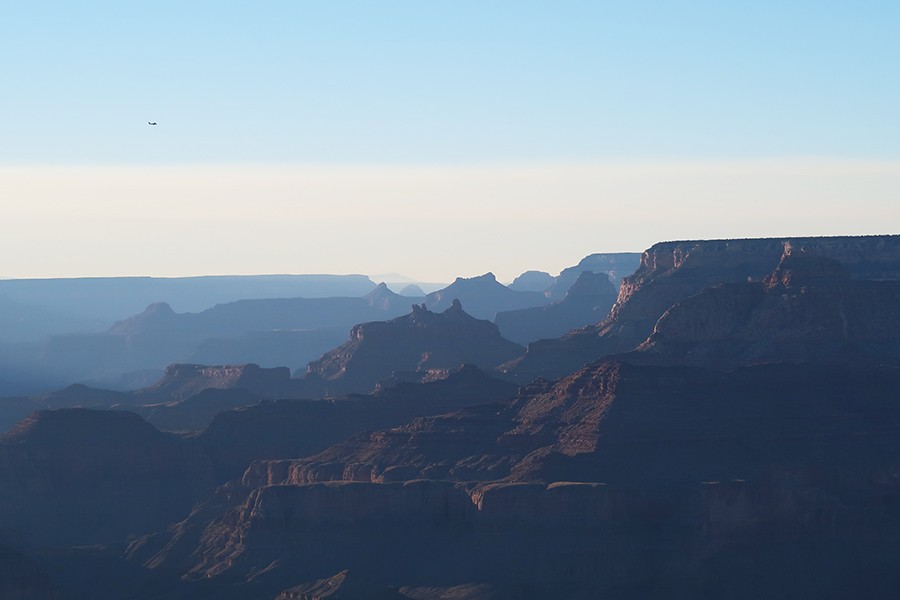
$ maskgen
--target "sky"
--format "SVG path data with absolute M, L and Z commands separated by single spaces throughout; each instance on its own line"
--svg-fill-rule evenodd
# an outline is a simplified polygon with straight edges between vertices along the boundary
M 528 268 L 556 273 L 592 252 L 641 250 L 660 240 L 703 238 L 900 233 L 900 35 L 900 2 L 577 2 L 267 1 L 253 2 L 46 2 L 0 3 L 0 193 L 0 277 L 397 272 L 428 282 L 492 272 L 507 281 Z

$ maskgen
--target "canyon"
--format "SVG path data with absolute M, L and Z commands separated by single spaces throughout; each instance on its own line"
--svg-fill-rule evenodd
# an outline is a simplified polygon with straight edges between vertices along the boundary
M 622 278 L 616 297 L 612 274 L 579 271 L 565 295 L 550 292 L 551 279 L 536 273 L 519 280 L 521 298 L 545 300 L 490 312 L 444 293 L 413 304 L 412 313 L 353 326 L 349 339 L 292 376 L 289 368 L 174 364 L 159 382 L 132 393 L 76 387 L 26 401 L 42 408 L 0 437 L 0 564 L 17 565 L 16 590 L 78 598 L 89 579 L 91 598 L 437 598 L 826 597 L 891 597 L 900 586 L 895 567 L 900 542 L 900 236 L 663 242 L 644 251 L 636 273 Z M 551 332 L 523 347 L 500 336 L 513 325 Z M 460 293 L 483 287 L 505 295 L 491 275 L 454 283 Z M 580 321 L 572 331 L 562 315 L 582 299 Z

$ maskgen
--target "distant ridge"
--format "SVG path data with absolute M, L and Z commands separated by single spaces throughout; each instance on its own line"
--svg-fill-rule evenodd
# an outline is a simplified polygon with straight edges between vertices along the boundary
M 459 300 L 454 300 L 449 308 L 441 312 L 433 312 L 424 305 L 412 305 L 412 313 L 384 322 L 371 322 L 354 326 L 347 342 L 308 365 L 303 382 L 314 390 L 325 390 L 331 395 L 353 392 L 365 393 L 372 390 L 378 382 L 397 372 L 416 372 L 421 376 L 430 370 L 456 369 L 463 364 L 473 364 L 485 369 L 491 369 L 523 353 L 524 347 L 501 337 L 495 324 L 474 317 L 465 312 Z
M 547 304 L 549 300 L 541 292 L 525 291 L 515 291 L 499 283 L 494 274 L 490 272 L 477 277 L 467 278 L 459 277 L 451 284 L 445 288 L 427 295 L 424 303 L 430 310 L 441 311 L 449 309 L 455 300 L 461 301 L 470 315 L 482 319 L 493 320 L 498 312 Z
M 166 302 L 179 312 L 194 312 L 206 309 L 216 304 L 250 298 L 296 297 L 317 298 L 337 296 L 362 296 L 376 286 L 366 275 L 350 275 L 304 274 L 300 275 L 247 275 L 180 277 L 103 277 L 0 280 L 0 296 L 22 303 L 39 305 L 53 311 L 86 319 L 110 322 L 125 318 L 142 310 L 148 305 L 157 302 Z

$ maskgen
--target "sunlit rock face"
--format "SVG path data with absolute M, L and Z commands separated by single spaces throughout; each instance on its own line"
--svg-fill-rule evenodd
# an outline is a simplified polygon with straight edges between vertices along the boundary
M 617 300 L 606 319 L 598 324 L 553 340 L 541 340 L 530 345 L 528 354 L 502 368 L 509 376 L 523 383 L 538 377 L 557 378 L 603 356 L 634 350 L 651 335 L 657 322 L 671 306 L 710 287 L 720 284 L 758 282 L 777 269 L 788 247 L 792 252 L 833 259 L 839 262 L 854 281 L 900 280 L 900 236 L 863 236 L 859 237 L 785 238 L 665 242 L 654 245 L 642 254 L 640 267 L 634 274 L 623 279 Z
M 729 284 L 713 287 L 675 304 L 662 315 L 650 337 L 639 349 L 650 361 L 711 366 L 732 366 L 762 363 L 789 362 L 811 362 L 900 364 L 900 281 L 854 281 L 839 261 L 825 257 L 789 251 L 784 254 L 778 267 L 761 281 Z
M 886 367 L 782 364 L 740 368 L 732 372 L 681 366 L 654 366 L 613 362 L 596 364 L 554 383 L 535 383 L 512 400 L 416 420 L 405 426 L 357 435 L 307 459 L 254 462 L 236 485 L 178 525 L 146 560 L 156 568 L 177 570 L 196 582 L 242 582 L 243 589 L 276 593 L 347 569 L 371 593 L 390 585 L 414 588 L 480 584 L 490 587 L 494 598 L 539 598 L 551 588 L 586 598 L 601 592 L 682 590 L 684 598 L 710 588 L 723 597 L 737 597 L 729 582 L 752 577 L 754 590 L 805 592 L 854 591 L 861 573 L 877 575 L 864 589 L 881 597 L 900 581 L 882 558 L 897 553 L 900 519 L 892 502 L 899 496 L 900 414 L 895 398 L 900 372 Z M 728 582 L 710 574 L 711 569 L 730 573 Z M 452 572 L 429 565 L 453 563 Z M 647 573 L 662 573 L 649 585 Z

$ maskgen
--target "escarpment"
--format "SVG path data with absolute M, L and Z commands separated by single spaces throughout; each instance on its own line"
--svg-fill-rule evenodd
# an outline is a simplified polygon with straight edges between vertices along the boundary
M 524 359 L 509 362 L 522 348 L 502 338 L 495 324 L 473 318 L 451 299 L 444 313 L 419 305 L 402 318 L 356 326 L 349 342 L 315 362 L 303 380 L 253 367 L 172 367 L 172 391 L 199 380 L 207 390 L 189 401 L 152 407 L 184 410 L 255 403 L 215 415 L 204 430 L 179 437 L 161 433 L 131 414 L 78 411 L 39 412 L 0 440 L 0 525 L 26 528 L 35 539 L 84 558 L 85 571 L 67 580 L 83 581 L 103 573 L 124 573 L 117 594 L 106 589 L 98 598 L 379 598 L 617 598 L 894 597 L 900 585 L 895 563 L 900 551 L 900 243 L 897 236 L 665 242 L 644 252 L 640 269 L 623 282 L 615 306 L 603 321 L 552 340 L 533 343 Z M 326 399 L 271 399 L 237 390 L 284 384 L 321 390 Z M 606 275 L 583 274 L 569 296 L 591 297 L 610 292 Z M 55 401 L 80 402 L 91 390 L 72 388 Z M 381 288 L 370 298 L 375 304 L 397 300 Z M 490 375 L 499 363 L 517 385 Z M 522 311 L 531 315 L 555 310 L 549 305 Z M 519 283 L 540 287 L 546 276 Z M 495 288 L 492 276 L 473 283 Z M 75 544 L 99 543 L 90 550 L 71 548 Z
M 557 378 L 603 356 L 631 351 L 645 341 L 652 333 L 655 325 L 669 307 L 714 285 L 760 281 L 777 268 L 786 250 L 839 261 L 853 281 L 900 280 L 900 236 L 882 236 L 754 239 L 666 242 L 656 244 L 642 254 L 639 270 L 622 280 L 617 300 L 608 317 L 597 324 L 552 340 L 542 340 L 530 344 L 527 354 L 502 367 L 509 377 L 523 383 L 538 377 Z

